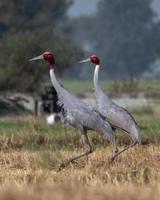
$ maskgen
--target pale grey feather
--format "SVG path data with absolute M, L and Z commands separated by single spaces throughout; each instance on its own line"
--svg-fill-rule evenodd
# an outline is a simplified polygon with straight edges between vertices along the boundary
M 113 102 L 108 97 L 102 90 L 99 86 L 98 80 L 98 76 L 99 66 L 97 65 L 95 70 L 94 79 L 94 84 L 96 100 L 98 108 L 98 109 L 106 118 L 111 125 L 116 128 L 119 128 L 125 131 L 135 140 L 140 143 L 141 142 L 140 131 L 138 126 L 134 118 L 133 117 L 127 110 Z
M 115 138 L 112 129 L 110 125 L 101 114 L 92 107 L 84 102 L 83 102 L 76 97 L 71 94 L 59 85 L 59 83 L 57 82 L 55 77 L 53 71 L 50 71 L 50 74 L 52 82 L 57 92 L 59 101 L 59 105 L 62 106 L 63 110 L 64 121 L 69 124 L 73 126 L 83 132 L 83 129 L 91 129 L 101 133 L 106 136 L 109 140 L 109 141 L 113 143 L 115 142 Z

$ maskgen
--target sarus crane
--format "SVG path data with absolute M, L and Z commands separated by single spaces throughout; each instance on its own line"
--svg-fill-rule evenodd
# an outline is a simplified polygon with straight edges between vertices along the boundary
M 60 165 L 59 170 L 63 169 L 63 168 L 71 162 L 75 161 L 75 160 L 88 155 L 93 151 L 88 137 L 87 134 L 87 130 L 94 130 L 100 133 L 106 137 L 112 144 L 115 144 L 115 137 L 113 133 L 113 131 L 110 125 L 104 117 L 97 111 L 92 107 L 71 94 L 60 85 L 55 76 L 54 72 L 56 67 L 54 55 L 49 52 L 45 52 L 41 55 L 36 57 L 29 60 L 30 61 L 38 60 L 41 59 L 45 60 L 49 62 L 50 70 L 50 78 L 53 85 L 57 93 L 59 101 L 59 105 L 62 107 L 64 122 L 65 122 L 74 127 L 77 129 L 81 136 L 85 147 L 85 152 L 82 154 L 72 158 L 64 162 Z
M 118 105 L 109 99 L 107 95 L 105 94 L 101 88 L 100 88 L 98 79 L 100 66 L 100 60 L 98 56 L 97 55 L 93 55 L 88 58 L 79 62 L 79 63 L 90 62 L 91 62 L 95 64 L 94 79 L 93 81 L 94 85 L 95 96 L 98 109 L 102 115 L 106 117 L 107 121 L 110 123 L 114 130 L 118 128 L 128 133 L 131 137 L 133 141 L 133 143 L 127 146 L 123 149 L 120 152 L 117 147 L 116 145 L 116 147 L 115 154 L 112 159 L 114 160 L 116 157 L 124 151 L 136 145 L 141 143 L 141 138 L 140 131 L 139 127 L 136 122 L 132 115 L 124 108 Z

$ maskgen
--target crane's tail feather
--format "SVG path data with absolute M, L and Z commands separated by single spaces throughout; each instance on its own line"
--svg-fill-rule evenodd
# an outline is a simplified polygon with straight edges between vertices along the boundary
M 138 144 L 141 144 L 141 138 L 140 129 L 138 125 L 136 123 L 135 125 L 132 129 L 132 135 L 133 139 L 135 139 L 136 140 Z

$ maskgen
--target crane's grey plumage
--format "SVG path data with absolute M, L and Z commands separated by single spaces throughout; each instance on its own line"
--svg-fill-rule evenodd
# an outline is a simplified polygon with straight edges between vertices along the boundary
M 55 61 L 53 55 L 49 52 L 45 52 L 44 54 L 30 60 L 44 59 L 47 60 L 50 64 L 50 75 L 51 81 L 57 93 L 59 101 L 58 103 L 62 108 L 62 114 L 65 122 L 74 127 L 78 130 L 82 137 L 84 144 L 86 147 L 86 152 L 67 161 L 60 166 L 59 171 L 69 163 L 79 158 L 87 155 L 91 153 L 92 153 L 92 148 L 87 135 L 87 130 L 90 129 L 95 130 L 100 133 L 104 135 L 112 144 L 115 144 L 115 137 L 113 133 L 112 127 L 110 125 L 102 115 L 92 107 L 85 103 L 79 100 L 79 99 L 72 95 L 62 87 L 61 86 L 56 79 L 54 72 L 55 66 Z
M 102 133 L 108 138 L 110 142 L 114 143 L 114 138 L 111 126 L 110 125 L 99 112 L 84 102 L 80 101 L 79 99 L 72 95 L 62 87 L 60 85 L 56 79 L 54 73 L 54 72 L 51 68 L 50 73 L 51 81 L 57 92 L 59 101 L 58 103 L 63 109 L 63 113 L 64 121 L 72 126 L 73 126 L 82 132 L 83 132 L 84 129 L 92 129 Z
M 100 64 L 99 58 L 95 55 L 94 55 L 90 57 L 90 58 L 83 61 L 82 62 L 90 61 L 96 64 L 94 74 L 94 86 L 96 101 L 98 108 L 98 109 L 104 117 L 105 116 L 108 121 L 115 129 L 118 128 L 125 131 L 130 135 L 134 142 L 121 151 L 118 152 L 118 149 L 116 149 L 116 153 L 113 159 L 121 153 L 131 147 L 138 143 L 142 143 L 141 142 L 140 130 L 134 118 L 133 117 L 127 110 L 113 102 L 108 97 L 103 91 L 100 87 L 99 84 L 98 79 Z

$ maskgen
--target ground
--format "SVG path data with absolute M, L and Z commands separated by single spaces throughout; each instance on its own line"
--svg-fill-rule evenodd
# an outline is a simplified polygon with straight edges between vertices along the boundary
M 110 158 L 113 154 L 113 147 L 103 137 L 93 132 L 89 133 L 90 139 L 94 148 L 94 152 L 88 158 L 83 158 L 74 163 L 67 166 L 64 170 L 57 172 L 59 165 L 65 160 L 83 152 L 83 146 L 79 136 L 74 129 L 67 127 L 58 123 L 53 126 L 47 126 L 42 119 L 38 119 L 32 116 L 16 117 L 4 117 L 0 119 L 0 199 L 10 199 L 14 200 L 21 199 L 55 199 L 62 200 L 73 199 L 77 200 L 82 199 L 103 199 L 157 199 L 160 194 L 160 124 L 159 122 L 160 118 L 159 114 L 142 109 L 141 112 L 133 111 L 134 114 L 141 128 L 142 136 L 142 144 L 125 152 L 113 163 Z M 121 149 L 129 142 L 128 136 L 118 130 L 117 137 L 117 142 Z
M 36 200 L 46 199 L 67 200 L 73 199 L 76 200 L 92 200 L 96 199 L 100 200 L 109 199 L 128 199 L 137 200 L 150 199 L 154 200 L 159 199 L 160 193 L 160 105 L 160 88 L 159 79 L 147 81 L 136 81 L 132 80 L 128 81 L 114 82 L 109 84 L 102 82 L 103 88 L 109 93 L 110 97 L 123 100 L 123 95 L 130 94 L 129 96 L 136 99 L 138 102 L 137 96 L 143 97 L 147 100 L 148 104 L 141 103 L 141 106 L 130 107 L 129 109 L 137 121 L 140 126 L 142 137 L 142 144 L 125 152 L 115 161 L 111 163 L 111 158 L 113 154 L 113 148 L 102 136 L 94 132 L 89 132 L 89 137 L 91 141 L 94 151 L 88 158 L 83 158 L 68 166 L 63 170 L 58 173 L 58 168 L 63 161 L 71 157 L 79 154 L 83 152 L 83 145 L 79 135 L 76 130 L 58 123 L 52 126 L 48 126 L 43 119 L 32 116 L 21 115 L 17 116 L 14 115 L 0 118 L 0 199 L 9 200 L 31 199 Z M 66 81 L 62 83 L 68 90 L 81 95 L 93 96 L 92 82 Z M 129 138 L 122 131 L 117 131 L 117 143 L 120 149 L 130 142 Z

